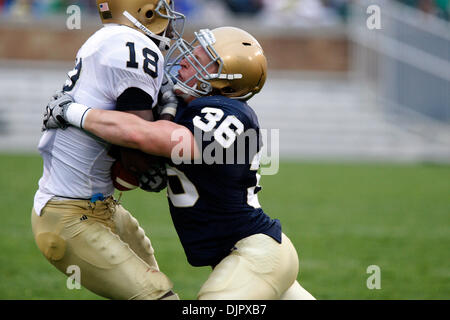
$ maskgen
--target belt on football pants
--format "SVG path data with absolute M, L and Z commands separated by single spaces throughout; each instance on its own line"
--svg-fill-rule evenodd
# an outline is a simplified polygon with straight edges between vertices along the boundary
M 61 196 L 55 195 L 55 197 L 63 199 L 78 200 L 88 200 L 93 203 L 94 203 L 97 201 L 103 201 L 110 197 L 105 197 L 102 193 L 98 193 L 93 195 L 89 198 L 74 198 L 65 196 Z

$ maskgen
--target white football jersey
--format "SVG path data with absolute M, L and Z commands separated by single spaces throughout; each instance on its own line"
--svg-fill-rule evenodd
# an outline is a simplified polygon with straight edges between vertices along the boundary
M 117 98 L 128 88 L 135 87 L 141 89 L 153 98 L 155 107 L 157 101 L 158 93 L 162 83 L 164 59 L 161 52 L 152 40 L 140 32 L 127 26 L 115 25 L 106 25 L 90 37 L 78 52 L 75 69 L 69 73 L 69 78 L 63 89 L 72 96 L 76 102 L 93 108 L 109 110 L 115 109 Z M 114 159 L 108 155 L 108 144 L 96 138 L 77 128 L 70 127 L 65 130 L 47 130 L 41 138 L 38 148 L 43 158 L 44 169 L 34 201 L 35 210 L 39 216 L 41 210 L 50 199 L 54 197 L 88 199 L 99 193 L 106 197 L 112 195 L 114 190 L 110 175 L 110 169 Z

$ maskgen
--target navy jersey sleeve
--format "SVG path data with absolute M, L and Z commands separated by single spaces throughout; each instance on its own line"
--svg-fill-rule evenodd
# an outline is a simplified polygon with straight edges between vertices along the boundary
M 154 103 L 153 98 L 148 94 L 142 90 L 138 88 L 133 87 L 125 90 L 118 98 L 116 104 L 116 110 L 120 111 L 124 111 L 151 110 Z

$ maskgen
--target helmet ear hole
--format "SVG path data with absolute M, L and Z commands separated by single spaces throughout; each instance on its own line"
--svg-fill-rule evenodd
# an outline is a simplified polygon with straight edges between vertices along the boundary
M 221 92 L 225 94 L 231 94 L 235 92 L 235 90 L 231 87 L 225 87 L 221 89 Z
M 147 19 L 151 19 L 154 15 L 154 12 L 152 10 L 148 10 L 145 14 L 145 16 Z
M 241 43 L 245 46 L 250 46 L 253 44 L 246 42 Z

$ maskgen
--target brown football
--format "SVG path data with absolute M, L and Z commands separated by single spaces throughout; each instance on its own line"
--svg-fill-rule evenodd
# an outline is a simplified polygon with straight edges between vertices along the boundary
M 122 164 L 125 169 L 133 174 L 138 177 L 142 174 L 148 172 L 158 161 L 158 157 L 153 155 L 148 154 L 136 149 L 127 148 L 123 147 L 119 147 L 120 153 L 119 159 L 120 159 Z
M 111 178 L 113 182 L 114 187 L 118 190 L 123 191 L 127 191 L 135 189 L 139 186 L 139 182 L 135 175 L 126 169 L 123 165 L 121 161 L 118 160 L 114 162 L 111 168 Z

